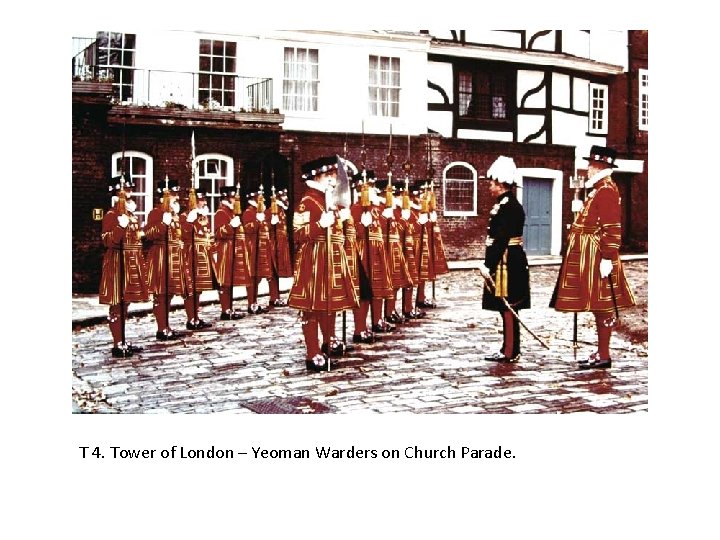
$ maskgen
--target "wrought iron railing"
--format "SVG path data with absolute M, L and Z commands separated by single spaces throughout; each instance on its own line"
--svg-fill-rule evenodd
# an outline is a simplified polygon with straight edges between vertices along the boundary
M 229 74 L 172 71 L 116 66 L 97 66 L 97 47 L 94 39 L 86 38 L 73 38 L 74 53 L 72 62 L 73 80 L 95 80 L 112 82 L 114 101 L 122 104 L 146 106 L 163 106 L 181 109 L 199 109 L 241 112 L 273 112 L 273 78 L 251 77 Z

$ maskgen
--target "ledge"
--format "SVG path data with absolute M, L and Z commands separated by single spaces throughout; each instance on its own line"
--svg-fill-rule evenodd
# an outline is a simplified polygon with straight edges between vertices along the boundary
M 221 111 L 213 111 L 197 109 L 182 109 L 170 107 L 123 105 L 113 105 L 108 114 L 108 123 L 121 124 L 154 125 L 192 127 L 205 127 L 233 129 L 250 129 L 281 130 L 281 125 L 284 121 L 284 115 L 275 113 Z

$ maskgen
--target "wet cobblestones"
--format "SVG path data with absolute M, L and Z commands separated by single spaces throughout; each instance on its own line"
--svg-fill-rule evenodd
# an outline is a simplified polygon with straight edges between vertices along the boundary
M 520 312 L 523 322 L 551 348 L 547 350 L 522 329 L 522 358 L 516 365 L 499 364 L 482 360 L 485 355 L 499 350 L 502 339 L 499 315 L 480 309 L 480 276 L 474 270 L 456 270 L 436 281 L 437 309 L 429 310 L 427 318 L 398 326 L 395 332 L 383 335 L 380 341 L 370 345 L 355 345 L 355 350 L 341 359 L 338 370 L 316 374 L 306 372 L 297 312 L 288 308 L 278 308 L 237 321 L 219 321 L 219 305 L 204 305 L 202 317 L 215 323 L 209 331 L 190 333 L 176 342 L 156 342 L 154 319 L 149 315 L 130 317 L 126 326 L 127 340 L 145 349 L 131 358 L 113 358 L 110 354 L 110 333 L 105 323 L 74 328 L 72 338 L 72 404 L 74 412 L 111 413 L 377 413 L 400 412 L 425 413 L 563 413 L 585 411 L 620 413 L 647 411 L 648 361 L 646 341 L 635 342 L 616 333 L 612 339 L 613 368 L 605 371 L 576 371 L 575 360 L 587 357 L 594 349 L 594 322 L 590 313 L 578 315 L 578 351 L 572 347 L 573 315 L 556 312 L 547 307 L 557 273 L 558 266 L 531 267 L 532 309 Z M 625 262 L 628 278 L 640 303 L 647 304 L 647 260 Z M 171 327 L 184 329 L 185 319 L 182 309 L 171 312 Z M 347 337 L 352 336 L 352 313 L 347 314 Z M 342 318 L 338 317 L 338 336 L 342 335 Z

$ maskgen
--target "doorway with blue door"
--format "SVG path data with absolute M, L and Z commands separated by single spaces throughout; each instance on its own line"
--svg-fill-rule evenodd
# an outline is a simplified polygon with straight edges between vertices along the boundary
M 551 255 L 552 235 L 552 196 L 553 180 L 548 178 L 525 177 L 523 178 L 522 197 L 522 203 L 526 216 L 523 238 L 525 251 L 528 256 Z

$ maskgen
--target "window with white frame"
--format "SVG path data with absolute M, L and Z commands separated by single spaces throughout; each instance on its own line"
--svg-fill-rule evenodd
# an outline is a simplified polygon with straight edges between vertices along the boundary
M 443 174 L 443 189 L 444 211 L 444 216 L 473 216 L 477 215 L 477 171 L 469 164 L 462 162 L 453 162 L 446 167 Z
M 371 56 L 369 58 L 369 116 L 399 117 L 400 80 L 400 58 L 396 57 Z
M 318 49 L 297 48 L 285 47 L 284 52 L 283 104 L 284 111 L 318 111 L 318 92 L 319 54 Z
M 643 131 L 648 131 L 648 101 L 649 91 L 648 70 L 644 69 L 639 69 L 639 129 Z
M 608 129 L 607 125 L 608 109 L 608 89 L 607 85 L 603 85 L 591 83 L 589 87 L 590 95 L 590 106 L 589 133 L 599 133 L 606 134 Z
M 235 42 L 216 40 L 200 39 L 199 48 L 199 80 L 198 93 L 199 103 L 210 108 L 217 107 L 235 107 L 235 89 L 237 77 L 236 70 L 237 47 Z
M 112 78 L 113 96 L 123 102 L 132 100 L 133 93 L 135 46 L 136 35 L 107 31 L 99 31 L 96 36 L 98 60 L 98 77 Z
M 214 230 L 214 216 L 220 204 L 221 198 L 220 188 L 224 186 L 234 184 L 233 167 L 233 159 L 220 154 L 204 154 L 196 157 L 196 187 L 202 188 L 206 192 L 211 226 Z
M 127 190 L 130 195 L 136 203 L 136 209 L 135 213 L 138 218 L 141 225 L 145 223 L 147 215 L 153 207 L 153 158 L 144 153 L 135 151 L 125 151 L 123 159 L 123 152 L 117 152 L 112 155 L 112 177 L 119 176 L 123 171 L 126 181 L 132 181 L 135 186 L 132 190 Z

